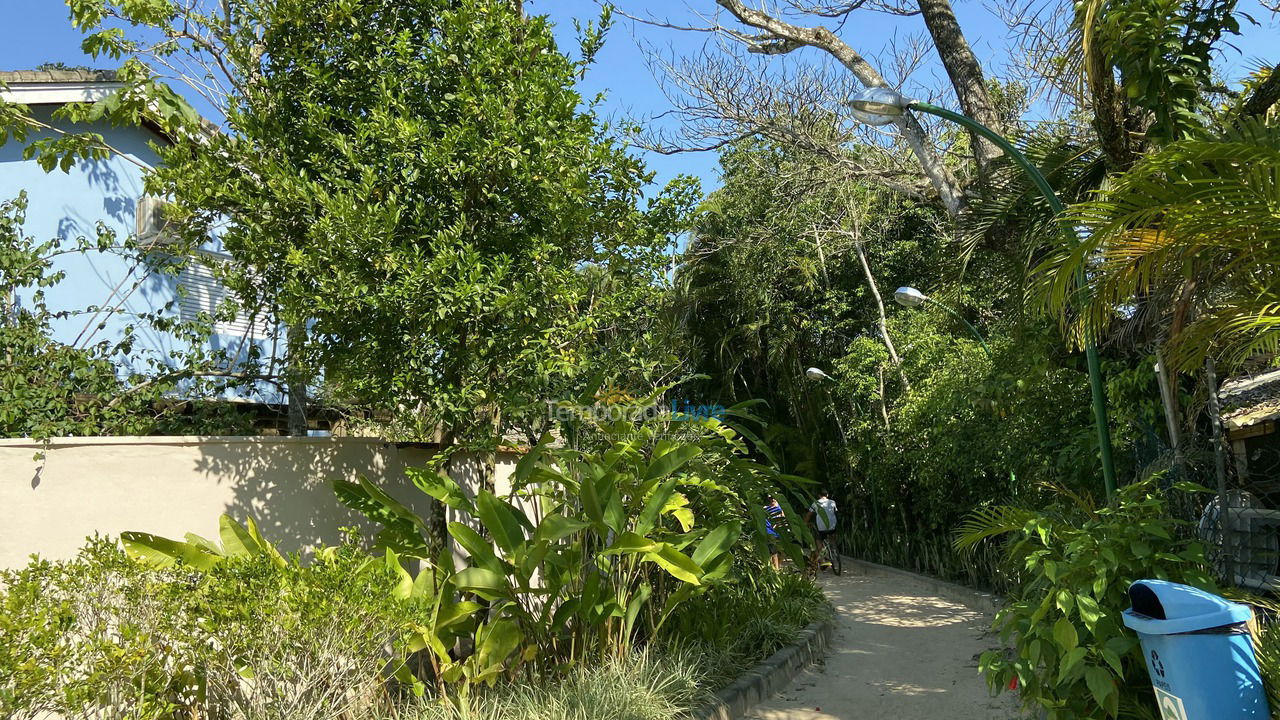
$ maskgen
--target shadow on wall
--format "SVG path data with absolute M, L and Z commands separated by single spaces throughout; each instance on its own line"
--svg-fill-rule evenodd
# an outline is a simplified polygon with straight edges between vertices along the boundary
M 202 443 L 194 470 L 211 481 L 229 486 L 231 497 L 223 511 L 240 520 L 252 515 L 267 538 L 290 550 L 338 542 L 343 526 L 356 526 L 366 534 L 375 527 L 340 503 L 332 490 L 335 479 L 354 480 L 363 476 L 424 516 L 432 500 L 408 481 L 404 468 L 425 465 L 433 450 L 418 447 L 398 447 L 392 443 L 360 439 L 306 438 L 272 438 L 254 442 Z
M 140 531 L 177 539 L 191 532 L 211 539 L 219 536 L 218 518 L 226 512 L 241 521 L 252 515 L 266 537 L 284 551 L 301 551 L 313 546 L 338 544 L 342 527 L 357 527 L 365 537 L 371 537 L 377 527 L 339 502 L 331 487 L 335 479 L 354 480 L 362 475 L 424 517 L 434 501 L 409 481 L 404 468 L 425 465 L 435 450 L 429 446 L 400 446 L 372 438 L 284 438 L 256 437 L 56 437 L 45 443 L 28 439 L 0 439 L 0 567 L 24 566 L 33 552 L 51 560 L 69 559 L 95 534 L 115 537 L 124 531 Z M 500 495 L 510 491 L 509 478 L 519 455 L 505 451 L 499 457 L 493 487 Z M 465 486 L 474 487 L 478 468 L 464 465 L 457 473 Z

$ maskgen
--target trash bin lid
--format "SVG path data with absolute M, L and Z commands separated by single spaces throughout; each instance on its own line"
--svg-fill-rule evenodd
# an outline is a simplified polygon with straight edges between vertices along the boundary
M 1165 635 L 1191 632 L 1246 622 L 1252 618 L 1252 611 L 1248 606 L 1230 601 L 1201 589 L 1161 580 L 1138 580 L 1129 587 L 1129 594 L 1132 607 L 1123 613 L 1123 623 L 1134 631 L 1152 635 Z

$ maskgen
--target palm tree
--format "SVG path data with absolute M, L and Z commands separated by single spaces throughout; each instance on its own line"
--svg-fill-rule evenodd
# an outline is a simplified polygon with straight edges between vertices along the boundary
M 1042 296 L 1078 345 L 1116 331 L 1140 311 L 1154 311 L 1166 328 L 1170 364 L 1186 370 L 1198 366 L 1209 356 L 1231 365 L 1280 348 L 1280 185 L 1280 129 L 1255 119 L 1241 119 L 1234 127 L 1213 137 L 1176 141 L 1149 155 L 1104 187 L 1095 199 L 1072 206 L 1063 220 L 1072 232 L 1081 232 L 1084 241 L 1052 252 L 1036 269 Z

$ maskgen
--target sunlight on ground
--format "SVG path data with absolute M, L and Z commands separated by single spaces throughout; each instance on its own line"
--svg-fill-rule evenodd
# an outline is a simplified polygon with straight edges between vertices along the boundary
M 881 689 L 887 693 L 897 695 L 920 696 L 945 693 L 948 691 L 944 688 L 936 687 L 926 687 L 910 683 L 893 681 L 883 681 L 879 682 L 872 682 L 868 685 Z
M 906 628 L 927 628 L 967 623 L 980 618 L 978 614 L 961 605 L 938 598 L 922 597 L 911 595 L 877 595 L 855 604 L 837 605 L 839 612 L 854 622 L 859 622 Z
M 762 720 L 842 720 L 842 716 L 834 715 L 825 712 L 803 709 L 790 709 L 788 710 L 776 711 L 770 710 L 758 711 L 753 717 Z

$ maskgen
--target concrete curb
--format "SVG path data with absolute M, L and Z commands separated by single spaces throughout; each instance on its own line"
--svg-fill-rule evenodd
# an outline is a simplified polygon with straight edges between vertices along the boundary
M 833 616 L 812 623 L 800 632 L 795 642 L 781 649 L 765 660 L 745 672 L 734 682 L 717 693 L 714 700 L 691 714 L 691 720 L 738 720 L 757 705 L 787 686 L 799 672 L 816 660 L 824 657 L 835 629 L 835 618 Z
M 856 569 L 867 575 L 892 576 L 908 578 L 923 585 L 931 592 L 945 599 L 962 604 L 976 611 L 993 615 L 1001 608 L 1002 602 L 997 596 L 960 585 L 904 570 L 843 556 L 846 570 Z

